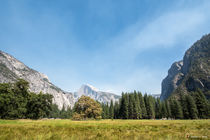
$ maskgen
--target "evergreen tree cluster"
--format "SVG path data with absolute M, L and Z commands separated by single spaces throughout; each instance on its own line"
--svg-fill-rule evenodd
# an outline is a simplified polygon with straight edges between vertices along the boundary
M 156 98 L 150 95 L 144 94 L 144 97 L 141 92 L 137 92 L 135 91 L 131 93 L 122 93 L 122 95 L 119 101 L 113 104 L 113 101 L 109 104 L 101 104 L 102 108 L 102 118 L 105 119 L 164 119 L 199 119 L 206 119 L 210 118 L 210 103 L 205 97 L 203 93 L 199 90 L 195 91 L 197 92 L 192 92 L 188 94 L 184 95 L 180 95 L 180 98 L 178 98 L 172 97 L 167 100 L 163 101 L 160 101 L 160 98 Z
M 56 104 L 52 104 L 52 107 L 49 115 L 48 118 L 52 118 L 67 119 L 71 119 L 73 115 L 73 109 L 70 108 L 72 107 L 65 108 L 64 105 L 60 111 L 58 107 Z

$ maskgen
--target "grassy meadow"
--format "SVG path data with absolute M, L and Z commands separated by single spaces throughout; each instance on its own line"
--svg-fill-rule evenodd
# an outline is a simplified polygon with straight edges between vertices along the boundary
M 135 140 L 144 139 L 148 140 L 153 139 L 161 139 L 165 140 L 166 139 L 173 140 L 202 138 L 203 139 L 210 139 L 210 120 L 97 120 L 83 121 L 61 120 L 0 120 L 0 140 L 24 140 L 29 139 L 40 140 L 44 139 L 48 140 L 61 140 L 82 139 L 86 140 L 91 139 L 135 139 Z M 186 138 L 188 134 L 189 138 Z

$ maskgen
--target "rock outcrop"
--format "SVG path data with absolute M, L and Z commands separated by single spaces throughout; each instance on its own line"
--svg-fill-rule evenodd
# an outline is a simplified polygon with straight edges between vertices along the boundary
M 84 95 L 89 96 L 94 99 L 104 103 L 110 102 L 111 100 L 116 101 L 120 98 L 116 95 L 114 94 L 95 90 L 97 89 L 92 86 L 88 85 L 83 85 L 78 91 L 78 92 L 73 93 L 64 91 L 50 82 L 50 81 L 46 75 L 39 72 L 28 67 L 24 64 L 10 55 L 4 52 L 0 51 L 0 83 L 4 83 L 13 82 L 17 81 L 17 79 L 21 78 L 29 82 L 29 86 L 30 86 L 29 90 L 32 92 L 38 93 L 42 92 L 43 93 L 48 93 L 52 95 L 53 95 L 53 103 L 57 104 L 59 109 L 62 109 L 63 105 L 66 109 L 66 107 L 73 107 L 75 102 L 76 102 L 81 95 Z
M 28 67 L 21 62 L 16 59 L 10 55 L 1 51 L 0 52 L 0 83 L 3 83 L 14 82 L 18 79 L 21 78 L 29 82 L 30 89 L 29 87 L 29 89 L 31 92 L 40 93 L 40 92 L 52 94 L 54 98 L 53 97 L 53 102 L 58 105 L 58 106 L 60 110 L 63 106 L 66 107 L 71 106 L 71 108 L 74 104 L 74 100 L 73 95 L 72 93 L 67 93 L 62 90 L 56 86 L 52 84 L 46 75 L 32 69 Z
M 119 100 L 120 96 L 116 95 L 115 94 L 106 92 L 100 91 L 96 88 L 91 85 L 87 84 L 86 85 L 82 85 L 80 89 L 76 92 L 74 93 L 74 97 L 77 99 L 83 95 L 88 96 L 100 102 L 105 103 L 110 103 L 112 99 L 113 103 L 114 102 Z
M 169 69 L 167 77 L 162 81 L 162 83 L 161 87 L 162 87 L 161 91 L 161 95 L 160 99 L 162 100 L 168 98 L 172 92 L 176 89 L 182 80 L 184 76 L 184 74 L 182 72 L 183 61 L 181 61 L 173 63 L 170 69 Z
M 183 61 L 175 62 L 171 67 L 168 72 L 168 76 L 162 81 L 161 97 L 161 100 L 167 99 L 172 94 L 180 94 L 184 93 L 185 94 L 198 89 L 201 89 L 204 93 L 207 98 L 210 98 L 210 34 L 204 36 L 199 40 L 190 48 L 187 50 L 184 56 Z

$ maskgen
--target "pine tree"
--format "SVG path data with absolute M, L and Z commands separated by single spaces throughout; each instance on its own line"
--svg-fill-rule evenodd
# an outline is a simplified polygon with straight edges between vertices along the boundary
M 187 95 L 181 94 L 180 95 L 180 101 L 183 113 L 183 117 L 186 119 L 189 119 L 190 117 L 190 113 L 188 109 L 186 98 Z
M 172 118 L 171 114 L 171 110 L 170 105 L 167 99 L 166 101 L 164 101 L 166 107 L 167 113 L 167 118 Z
M 174 118 L 175 119 L 176 110 L 174 102 L 174 99 L 170 98 L 168 99 L 170 100 L 168 100 L 171 111 L 171 118 Z
M 147 96 L 147 94 L 145 94 L 144 97 L 145 104 L 146 106 L 148 119 L 154 119 L 155 117 L 155 113 L 153 105 L 153 101 L 152 96 Z
M 120 101 L 119 104 L 120 102 L 119 107 L 120 105 L 119 114 L 119 118 L 123 119 L 123 118 L 124 112 L 123 114 L 125 107 L 124 109 L 125 104 L 124 106 L 125 102 L 125 101 L 124 97 L 125 99 L 124 95 L 125 96 L 124 92 L 122 92 L 121 97 L 119 101 Z
M 64 105 L 63 104 L 62 110 L 60 112 L 60 118 L 64 119 L 67 118 L 67 113 L 66 113 Z
M 161 102 L 161 116 L 162 118 L 166 118 L 167 116 L 167 110 L 164 102 Z
M 129 94 L 129 101 L 128 105 L 129 115 L 129 119 L 133 119 L 134 117 L 134 105 L 135 101 L 134 103 L 134 98 L 133 94 Z
M 141 110 L 139 98 L 137 93 L 136 92 L 135 90 L 134 93 L 135 100 L 134 109 L 134 118 L 137 119 L 141 119 L 142 117 L 142 111 Z
M 182 119 L 183 118 L 183 114 L 181 106 L 179 101 L 175 99 L 174 102 L 174 108 L 175 106 L 174 110 L 176 112 L 174 112 L 176 120 L 177 119 Z
M 117 102 L 115 102 L 114 107 L 114 119 L 119 119 L 119 108 L 120 110 L 119 103 Z
M 109 106 L 107 102 L 105 108 L 105 114 L 107 120 L 108 118 L 109 120 L 110 116 Z
M 60 110 L 59 110 L 57 105 L 56 104 L 52 104 L 52 108 L 51 106 L 52 109 L 49 116 L 51 118 L 59 118 L 60 112 Z
M 67 112 L 66 110 L 67 118 L 68 119 L 72 118 L 73 114 L 73 109 L 72 111 L 71 107 L 67 107 Z
M 102 110 L 102 119 L 106 119 L 105 108 L 105 104 L 103 103 L 101 104 Z
M 110 114 L 109 118 L 112 119 L 114 118 L 114 110 L 113 101 L 111 100 L 109 111 L 109 116 Z
M 126 92 L 126 94 L 122 93 L 122 95 L 121 99 L 122 97 L 120 107 L 120 113 L 119 111 L 120 115 L 120 118 L 124 119 L 128 119 L 129 118 L 128 103 L 128 96 Z
M 142 92 L 138 92 L 138 94 L 140 105 L 142 117 L 144 119 L 148 118 L 147 117 L 147 111 L 145 105 L 144 99 L 141 93 Z
M 155 115 L 156 113 L 155 117 L 159 119 L 161 118 L 161 107 L 160 98 L 158 98 L 156 99 L 155 108 Z
M 191 95 L 187 95 L 186 98 L 187 106 L 189 114 L 189 118 L 192 119 L 197 119 L 198 117 L 198 111 L 194 100 Z
M 204 95 L 200 89 L 197 90 L 197 91 L 192 94 L 194 98 L 196 106 L 197 106 L 198 113 L 198 117 L 202 119 L 205 119 L 209 117 L 208 102 Z

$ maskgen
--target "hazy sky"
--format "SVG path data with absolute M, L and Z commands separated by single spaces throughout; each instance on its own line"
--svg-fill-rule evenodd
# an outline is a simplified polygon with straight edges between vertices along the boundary
M 65 90 L 70 91 L 76 91 L 83 84 L 90 84 L 101 90 L 113 92 L 119 94 L 123 91 L 130 91 L 137 90 L 148 93 L 157 94 L 161 92 L 161 82 L 173 62 L 181 60 L 185 52 L 193 43 L 204 35 L 210 32 L 210 0 L 0 0 L 0 49 L 12 55 L 30 67 L 47 75 L 52 83 Z

